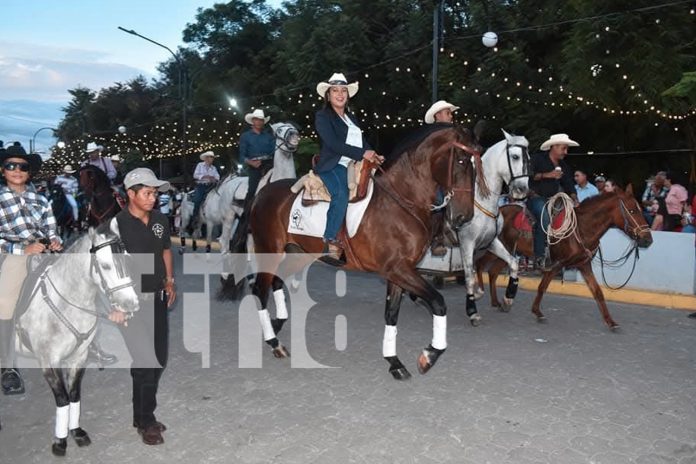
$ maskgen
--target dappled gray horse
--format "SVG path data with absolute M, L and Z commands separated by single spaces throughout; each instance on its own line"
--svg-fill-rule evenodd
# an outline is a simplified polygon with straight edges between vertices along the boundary
M 61 456 L 66 454 L 68 432 L 80 447 L 91 444 L 89 436 L 79 425 L 80 412 L 81 384 L 90 343 L 94 337 L 99 317 L 104 317 L 95 310 L 95 298 L 99 292 L 105 293 L 112 308 L 131 314 L 139 309 L 139 302 L 127 262 L 127 255 L 121 242 L 117 223 L 114 218 L 79 239 L 63 254 L 52 260 L 40 274 L 32 287 L 26 306 L 26 310 L 17 317 L 17 331 L 19 342 L 36 356 L 45 378 L 52 390 L 56 400 L 56 418 L 54 439 L 52 447 L 53 454 Z M 52 259 L 43 255 L 42 259 Z
M 478 325 L 481 319 L 476 307 L 475 299 L 483 295 L 483 290 L 476 291 L 474 260 L 474 256 L 489 251 L 507 262 L 510 269 L 510 276 L 503 305 L 503 310 L 509 310 L 516 295 L 518 284 L 518 261 L 497 238 L 503 227 L 503 219 L 499 212 L 499 199 L 503 189 L 503 184 L 507 184 L 512 199 L 520 200 L 527 197 L 528 191 L 529 165 L 528 142 L 526 137 L 511 135 L 503 131 L 505 138 L 488 149 L 481 158 L 490 192 L 488 196 L 482 195 L 480 189 L 476 187 L 473 219 L 457 230 L 466 280 L 467 297 L 466 304 L 466 311 L 472 325 Z

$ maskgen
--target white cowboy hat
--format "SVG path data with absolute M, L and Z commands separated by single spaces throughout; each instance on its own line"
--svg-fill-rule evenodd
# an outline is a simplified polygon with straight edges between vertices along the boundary
M 570 147 L 578 147 L 579 145 L 577 142 L 570 139 L 567 134 L 562 133 L 560 134 L 555 134 L 551 135 L 549 139 L 542 143 L 540 149 L 543 151 L 548 151 L 552 145 L 566 145 Z
M 324 99 L 326 92 L 330 87 L 336 86 L 347 87 L 349 96 L 351 99 L 358 91 L 359 86 L 358 82 L 348 83 L 346 77 L 341 73 L 334 73 L 327 82 L 321 82 L 317 85 L 316 89 L 318 94 Z
M 201 154 L 200 154 L 199 158 L 202 162 L 203 161 L 208 157 L 212 157 L 215 158 L 216 156 L 213 151 L 207 151 Z
M 96 151 L 100 151 L 100 153 L 103 149 L 103 147 L 93 142 L 89 142 L 85 150 L 85 153 L 90 153 Z
M 444 109 L 449 109 L 453 112 L 458 110 L 460 108 L 448 102 L 443 100 L 441 100 L 434 103 L 427 111 L 424 119 L 426 124 L 433 124 L 435 121 L 434 117 L 436 113 Z
M 69 164 L 67 165 L 65 165 L 63 169 L 63 172 L 67 174 L 71 174 L 77 171 Z
M 263 110 L 261 109 L 256 109 L 251 113 L 246 114 L 244 119 L 248 124 L 252 124 L 253 123 L 252 119 L 263 119 L 265 124 L 266 123 L 270 120 L 270 116 L 266 117 Z
M 113 155 L 110 157 L 111 161 L 115 161 L 120 162 L 121 160 L 120 156 L 117 154 L 115 155 Z

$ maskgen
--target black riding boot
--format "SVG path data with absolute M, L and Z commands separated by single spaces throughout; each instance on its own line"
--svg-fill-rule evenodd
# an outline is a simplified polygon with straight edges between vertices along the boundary
M 0 371 L 0 382 L 4 395 L 21 394 L 25 392 L 23 381 L 19 372 L 15 367 L 14 356 L 14 320 L 0 320 L 0 365 L 2 368 Z

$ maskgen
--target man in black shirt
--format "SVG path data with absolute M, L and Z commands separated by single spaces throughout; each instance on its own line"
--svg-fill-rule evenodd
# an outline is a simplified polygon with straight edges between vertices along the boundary
M 573 172 L 564 160 L 570 146 L 578 147 L 578 143 L 570 139 L 567 134 L 554 134 L 540 146 L 541 152 L 534 155 L 531 160 L 531 176 L 529 182 L 530 196 L 527 202 L 527 207 L 537 220 L 534 226 L 534 238 L 535 268 L 540 269 L 546 269 L 550 264 L 545 230 L 549 227 L 550 218 L 545 209 L 546 201 L 561 190 L 570 196 L 577 206 L 577 198 L 573 178 Z
M 146 168 L 138 168 L 129 172 L 124 179 L 124 185 L 127 190 L 128 206 L 116 216 L 121 237 L 127 252 L 131 254 L 147 254 L 147 260 L 154 259 L 154 274 L 143 273 L 142 282 L 135 282 L 141 294 L 141 308 L 126 325 L 121 312 L 113 311 L 109 319 L 123 325 L 121 331 L 133 360 L 131 371 L 133 383 L 133 423 L 145 444 L 154 445 L 163 443 L 162 433 L 167 428 L 155 419 L 154 412 L 157 405 L 156 397 L 159 381 L 167 362 L 168 354 L 168 319 L 167 308 L 173 304 L 176 296 L 174 284 L 169 222 L 167 217 L 158 211 L 153 209 L 157 203 L 157 194 L 171 189 L 168 182 L 158 180 L 153 172 Z

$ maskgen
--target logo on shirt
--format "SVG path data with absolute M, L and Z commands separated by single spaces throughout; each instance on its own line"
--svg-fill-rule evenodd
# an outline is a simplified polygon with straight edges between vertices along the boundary
M 292 214 L 292 220 L 293 224 L 296 229 L 299 229 L 302 219 L 302 215 L 299 209 L 296 209 Z
M 164 226 L 158 223 L 152 226 L 152 230 L 155 236 L 159 238 L 162 238 L 164 233 Z

